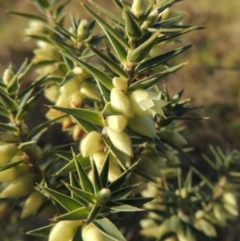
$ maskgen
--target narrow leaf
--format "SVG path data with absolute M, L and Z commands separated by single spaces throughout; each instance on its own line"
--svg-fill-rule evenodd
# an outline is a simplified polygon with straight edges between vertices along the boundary
M 26 232 L 27 235 L 30 235 L 43 237 L 48 238 L 51 230 L 53 228 L 54 224 L 52 224 L 47 226 L 46 226 L 36 229 Z
M 86 5 L 82 4 L 83 8 L 96 20 L 103 30 L 109 32 L 120 44 L 125 48 L 129 48 L 129 46 L 125 39 L 113 28 L 108 24 L 100 17 L 89 8 Z
M 169 74 L 174 72 L 181 68 L 187 64 L 189 63 L 187 62 L 185 62 L 170 68 L 157 74 L 144 79 L 138 81 L 132 84 L 131 85 L 129 89 L 131 91 L 138 89 L 147 89 L 151 87 L 157 83 L 164 77 Z
M 98 171 L 94 160 L 92 160 L 91 163 L 93 174 L 94 182 L 94 186 L 93 184 L 95 195 L 102 189 L 102 186 Z
M 2 123 L 0 123 L 0 129 L 4 130 L 5 131 L 13 132 L 17 132 L 20 130 L 16 127 L 8 124 Z
M 53 218 L 54 221 L 69 220 L 85 220 L 87 217 L 89 213 L 87 209 L 85 207 L 81 207 L 66 213 Z
M 148 70 L 161 64 L 163 64 L 169 60 L 180 54 L 190 48 L 193 45 L 187 45 L 189 46 L 181 47 L 179 48 L 160 55 L 142 62 L 138 65 L 136 67 L 134 70 L 135 73 L 139 73 L 143 71 Z
M 76 62 L 82 66 L 82 67 L 86 69 L 86 71 L 90 73 L 96 80 L 103 84 L 107 89 L 111 90 L 113 88 L 112 81 L 111 77 L 110 77 L 106 74 L 94 67 L 90 64 L 86 63 L 86 62 L 79 59 L 75 57 L 68 55 L 65 56 L 67 57 L 75 62 Z
M 87 192 L 94 194 L 94 189 L 90 180 L 81 163 L 82 162 L 79 162 L 75 154 L 73 153 L 74 160 L 75 164 L 78 174 L 82 189 Z
M 99 213 L 101 209 L 101 206 L 100 206 L 96 204 L 91 208 L 91 210 L 87 218 L 86 223 L 88 224 L 92 222 L 97 216 Z
M 118 228 L 116 228 L 114 224 L 106 218 L 102 218 L 104 219 L 94 220 L 93 222 L 96 227 L 105 235 L 109 237 L 111 240 L 118 241 L 126 241 L 126 240 L 123 236 L 121 232 L 120 232 Z
M 80 208 L 78 207 L 82 207 L 82 204 L 79 202 L 66 195 L 65 195 L 54 190 L 46 187 L 41 186 L 40 188 L 49 195 L 52 199 L 58 203 L 65 209 L 68 211 L 70 211 Z
M 4 107 L 5 107 L 10 110 L 16 110 L 18 107 L 17 103 L 10 97 L 9 98 L 8 94 L 6 94 L 4 90 L 0 88 L 0 101 Z
M 109 58 L 104 54 L 103 53 L 92 46 L 88 44 L 87 43 L 87 47 L 91 49 L 91 51 L 92 51 L 107 65 L 112 71 L 118 75 L 123 78 L 127 78 L 129 77 L 127 73 L 120 67 L 120 65 Z
M 17 15 L 28 18 L 38 20 L 38 21 L 47 22 L 47 20 L 39 16 L 27 13 L 25 13 L 17 12 L 13 11 L 8 12 L 15 15 Z
M 51 106 L 51 108 L 58 110 L 73 116 L 73 117 L 77 119 L 81 119 L 89 122 L 93 124 L 95 124 L 99 126 L 103 126 L 105 125 L 104 120 L 101 114 L 94 111 L 88 110 L 89 109 L 77 108 L 66 108 L 55 106 Z

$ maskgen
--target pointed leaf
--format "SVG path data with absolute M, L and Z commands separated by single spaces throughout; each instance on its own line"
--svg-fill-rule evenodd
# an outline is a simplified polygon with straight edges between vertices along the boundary
M 94 111 L 92 111 L 87 109 L 79 108 L 65 108 L 57 106 L 51 106 L 51 108 L 58 110 L 73 116 L 73 117 L 77 119 L 81 119 L 89 122 L 93 124 L 95 124 L 99 126 L 105 126 L 105 122 L 101 114 Z
M 107 10 L 101 6 L 99 5 L 95 2 L 91 0 L 88 1 L 94 6 L 94 7 L 98 9 L 102 12 L 104 13 L 104 15 L 109 17 L 110 19 L 119 24 L 124 25 L 124 21 L 123 19 L 119 17 L 115 14 Z
M 42 134 L 47 130 L 49 129 L 47 128 L 58 120 L 64 117 L 65 116 L 61 116 L 56 118 L 55 118 L 51 120 L 49 120 L 37 126 L 29 131 L 27 138 L 29 140 L 34 139 L 34 140 L 39 138 L 41 134 Z
M 67 57 L 75 62 L 76 62 L 82 66 L 82 67 L 86 69 L 86 71 L 90 73 L 98 81 L 102 84 L 108 89 L 111 90 L 113 88 L 112 81 L 111 77 L 110 77 L 106 74 L 94 67 L 90 64 L 86 63 L 86 62 L 79 59 L 75 57 L 71 56 L 65 54 L 66 56 Z
M 13 11 L 8 12 L 15 15 L 17 15 L 28 18 L 33 19 L 44 22 L 46 22 L 48 21 L 40 16 L 35 15 L 27 13 L 25 13 L 17 12 Z
M 8 110 L 4 107 L 0 105 L 0 115 L 5 117 L 8 118 L 12 115 L 11 114 L 9 110 Z
M 127 32 L 128 36 L 131 40 L 136 40 L 140 39 L 142 35 L 142 31 L 135 16 L 134 15 L 126 6 L 124 6 L 122 12 L 125 23 L 125 28 Z
M 16 102 L 10 97 L 8 95 L 1 87 L 0 89 L 0 101 L 4 107 L 10 110 L 16 110 L 18 107 Z
M 109 154 L 107 154 L 102 169 L 100 173 L 100 178 L 102 186 L 103 187 L 107 187 L 108 180 L 109 166 Z
M 69 175 L 70 185 L 77 188 L 80 188 L 79 180 L 77 179 L 75 175 L 71 172 L 69 172 Z M 71 197 L 74 199 L 78 200 L 78 198 L 76 194 L 70 190 L 71 192 Z M 83 206 L 85 206 L 84 204 Z
M 146 78 L 138 81 L 132 84 L 131 85 L 129 89 L 131 91 L 138 89 L 147 89 L 158 83 L 161 79 L 167 75 L 176 71 L 181 68 L 187 64 L 189 63 L 187 62 L 185 62 L 170 68 L 157 74 Z
M 43 237 L 48 238 L 51 230 L 53 228 L 54 224 L 52 224 L 47 226 L 46 226 L 36 229 L 26 232 L 27 235 L 30 235 Z
M 8 124 L 2 123 L 0 123 L 0 129 L 4 130 L 5 131 L 13 132 L 17 132 L 20 130 L 16 127 Z
M 111 191 L 111 192 L 115 192 L 113 191 L 117 190 L 123 186 L 123 185 L 128 179 L 132 173 L 132 172 L 135 168 L 137 166 L 138 162 L 135 163 L 119 177 L 115 181 L 111 183 L 108 187 Z
M 88 7 L 86 5 L 82 4 L 83 8 L 96 20 L 103 30 L 109 32 L 121 45 L 125 48 L 129 48 L 129 46 L 125 39 L 113 28 L 108 24 L 100 17 L 95 13 Z
M 88 224 L 92 222 L 97 216 L 99 213 L 101 209 L 101 208 L 102 207 L 97 204 L 95 204 L 91 209 L 91 210 L 87 218 L 86 223 Z
M 54 221 L 69 220 L 85 220 L 87 217 L 89 213 L 89 212 L 85 207 L 82 207 L 75 209 L 71 211 L 61 215 L 53 218 Z
M 8 169 L 18 165 L 21 163 L 24 163 L 26 161 L 23 161 L 19 160 L 21 161 L 11 162 L 0 166 L 0 172 L 1 172 Z
M 78 174 L 82 189 L 87 192 L 94 194 L 94 189 L 90 180 L 81 163 L 82 162 L 79 162 L 75 154 L 73 153 L 75 165 L 77 170 Z
M 40 186 L 41 189 L 49 195 L 52 199 L 58 203 L 65 209 L 68 211 L 70 211 L 80 208 L 78 207 L 82 207 L 82 204 L 79 202 L 66 195 L 65 195 L 54 190 L 46 187 Z
M 168 52 L 142 62 L 138 65 L 136 67 L 134 70 L 135 73 L 139 73 L 142 71 L 144 71 L 152 68 L 164 63 L 178 55 L 190 48 L 193 45 L 188 45 L 184 47 L 181 47 L 172 51 L 170 51 Z
M 66 173 L 74 171 L 76 171 L 75 160 L 73 159 L 69 162 L 59 170 L 56 174 L 56 175 L 60 175 Z M 85 168 L 90 167 L 90 161 L 89 157 L 83 157 L 82 154 L 79 154 L 76 156 L 78 161 L 80 162 L 84 169 Z
M 114 72 L 118 75 L 123 78 L 127 78 L 126 79 L 129 77 L 127 73 L 120 67 L 120 65 L 109 58 L 104 54 L 100 51 L 92 46 L 88 44 L 87 43 L 87 47 L 91 49 L 91 51 L 93 51 L 107 66 Z
M 102 185 L 100 179 L 98 171 L 94 160 L 91 160 L 92 171 L 93 171 L 94 184 L 93 184 L 95 195 L 102 189 Z
M 106 218 L 102 218 L 104 219 L 94 220 L 93 222 L 96 227 L 105 235 L 109 237 L 111 239 L 115 241 L 126 241 L 126 240 L 121 233 L 118 228 L 114 227 L 116 226 Z
M 128 194 L 138 186 L 140 184 L 136 184 L 134 185 L 128 186 L 121 188 L 120 188 L 117 190 L 112 192 L 111 197 L 111 199 L 115 199 L 120 198 L 123 196 L 127 195 Z
M 118 202 L 122 204 L 124 204 L 132 206 L 137 206 L 135 207 L 141 206 L 146 203 L 151 201 L 156 198 L 154 197 L 142 197 L 138 198 L 134 198 L 120 199 L 116 199 L 112 201 Z
M 92 204 L 96 203 L 96 201 L 95 196 L 90 193 L 87 192 L 83 190 L 73 186 L 65 183 L 65 186 L 73 193 L 78 197 L 80 198 L 80 202 L 84 201 L 83 202 L 85 206 L 86 203 L 87 206 L 85 207 L 88 207 L 89 203 L 93 203 Z

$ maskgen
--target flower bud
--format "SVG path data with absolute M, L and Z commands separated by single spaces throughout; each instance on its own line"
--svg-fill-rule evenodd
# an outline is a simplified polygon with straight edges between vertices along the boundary
M 7 217 L 8 213 L 11 209 L 10 203 L 9 203 L 5 201 L 1 201 L 0 204 L 0 220 L 2 220 Z
M 59 87 L 56 85 L 53 85 L 49 86 L 46 90 L 45 88 L 44 95 L 49 101 L 50 101 L 54 103 L 56 102 L 58 98 L 60 93 L 59 91 Z
M 84 158 L 91 155 L 98 151 L 100 147 L 102 137 L 101 136 L 98 132 L 94 131 L 88 133 L 85 138 L 81 141 L 80 146 L 80 150 Z
M 77 36 L 79 40 L 83 40 L 87 38 L 88 36 L 88 21 L 86 19 L 82 19 L 79 25 L 78 24 L 77 32 Z
M 61 221 L 56 224 L 51 231 L 49 237 L 48 241 L 71 241 L 73 240 L 79 226 L 81 226 L 81 221 L 72 221 L 69 220 L 65 221 Z
M 128 134 L 123 131 L 119 132 L 113 131 L 111 128 L 107 127 L 107 133 L 112 143 L 117 149 L 130 156 L 132 156 L 132 147 L 131 140 Z
M 101 95 L 95 84 L 85 82 L 81 85 L 80 89 L 80 93 L 85 97 L 89 99 L 95 100 L 97 101 L 101 101 Z
M 96 198 L 98 204 L 102 205 L 106 204 L 109 200 L 111 196 L 111 192 L 110 189 L 104 188 L 103 188 L 97 193 Z
M 222 226 L 225 226 L 227 223 L 226 211 L 224 209 L 222 205 L 218 203 L 214 203 L 213 207 L 213 211 L 214 217 L 215 217 L 218 224 Z
M 141 26 L 142 29 L 146 29 L 150 27 L 155 23 L 158 18 L 158 10 L 156 9 L 154 9 L 147 17 L 146 19 Z
M 80 139 L 84 133 L 84 132 L 81 126 L 77 124 L 73 127 L 72 134 L 72 136 L 75 141 Z
M 62 86 L 60 88 L 60 94 L 65 96 L 68 97 L 72 95 L 74 93 L 79 89 L 79 84 L 77 80 L 77 77 L 75 78 L 72 80 L 71 80 Z
M 13 156 L 17 153 L 19 149 L 18 149 L 16 144 L 12 143 L 10 144 L 6 142 L 1 142 L 0 145 L 0 165 L 3 165 L 10 161 Z
M 73 93 L 69 98 L 70 107 L 77 108 L 81 107 L 81 106 L 83 102 L 83 98 L 81 93 L 77 91 Z
M 119 89 L 117 90 L 126 91 L 128 88 L 128 80 L 126 79 L 124 79 L 120 77 L 114 77 L 112 80 L 112 82 L 115 88 Z
M 123 115 L 111 115 L 113 116 L 109 116 L 106 118 L 108 126 L 113 130 L 119 132 L 126 128 L 128 122 L 128 118 L 127 118 Z
M 142 15 L 147 8 L 144 0 L 133 0 L 133 2 L 131 8 L 131 12 L 138 18 Z
M 113 88 L 111 91 L 110 97 L 111 105 L 114 110 L 127 116 L 131 115 L 131 107 L 130 102 L 128 96 L 123 93 L 122 91 L 117 89 L 118 88 Z
M 211 223 L 204 219 L 201 219 L 197 220 L 196 224 L 195 224 L 197 228 L 204 232 L 207 236 L 212 237 L 216 237 L 217 235 L 216 229 L 215 228 Z
M 28 172 L 29 168 L 29 166 L 25 163 L 21 163 L 16 166 L 10 168 L 3 171 L 0 171 L 0 182 L 11 181 L 15 179 L 23 174 Z
M 52 47 L 48 47 L 50 48 L 38 49 L 36 49 L 33 51 L 35 55 L 34 60 L 35 64 L 46 61 L 59 61 L 61 58 L 61 56 L 58 50 Z
M 135 116 L 135 117 L 129 119 L 128 126 L 131 130 L 138 134 L 152 138 L 153 138 L 157 137 L 156 133 L 157 131 L 155 127 L 155 124 L 152 118 L 152 117 L 139 116 Z
M 82 231 L 82 237 L 83 241 L 108 241 L 113 240 L 109 238 L 102 233 L 95 225 L 91 223 L 92 224 L 90 224 L 83 226 Z
M 23 206 L 23 208 L 21 214 L 21 218 L 24 218 L 29 216 L 30 215 L 34 215 L 40 208 L 46 200 L 47 199 L 44 195 L 39 192 L 34 190 L 28 197 L 25 202 Z
M 26 174 L 21 176 L 9 182 L 6 188 L 1 192 L 0 197 L 1 198 L 15 198 L 22 197 L 27 195 L 33 190 L 34 186 L 34 180 L 33 175 L 29 174 Z
M 14 75 L 14 74 L 11 68 L 9 68 L 4 71 L 2 79 L 3 79 L 3 81 L 7 86 L 9 84 Z
M 161 20 L 163 21 L 167 19 L 169 17 L 170 9 L 168 8 L 167 7 L 164 11 L 159 14 L 160 17 L 161 15 Z

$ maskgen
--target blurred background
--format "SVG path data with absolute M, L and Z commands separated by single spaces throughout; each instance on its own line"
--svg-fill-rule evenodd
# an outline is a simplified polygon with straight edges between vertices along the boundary
M 206 116 L 211 118 L 209 120 L 193 121 L 185 121 L 184 123 L 187 127 L 184 133 L 189 142 L 195 149 L 192 155 L 197 161 L 202 152 L 207 153 L 209 144 L 218 145 L 224 150 L 229 149 L 240 149 L 240 72 L 240 0 L 232 0 L 228 1 L 224 0 L 187 0 L 176 4 L 174 8 L 179 10 L 185 12 L 184 24 L 195 25 L 203 25 L 205 29 L 192 32 L 184 36 L 182 45 L 193 44 L 193 47 L 175 60 L 179 63 L 189 61 L 188 65 L 176 73 L 166 78 L 166 83 L 171 94 L 175 94 L 184 88 L 184 98 L 194 97 L 192 104 L 205 107 L 194 113 L 195 116 Z M 27 25 L 28 20 L 24 18 L 12 15 L 7 13 L 8 10 L 24 12 L 37 12 L 31 1 L 25 0 L 1 0 L 0 3 L 0 75 L 11 62 L 16 69 L 22 63 L 24 59 L 32 57 L 32 51 L 35 46 L 33 41 L 26 41 L 24 38 L 24 29 Z M 72 0 L 67 11 L 71 11 L 72 15 L 82 18 L 88 18 L 89 16 L 83 14 L 81 7 L 78 1 Z M 116 12 L 115 5 L 109 0 L 99 0 L 98 3 L 111 9 Z M 239 240 L 236 235 L 231 235 L 231 237 L 235 236 L 235 240 Z M 227 238 L 229 241 L 234 239 Z

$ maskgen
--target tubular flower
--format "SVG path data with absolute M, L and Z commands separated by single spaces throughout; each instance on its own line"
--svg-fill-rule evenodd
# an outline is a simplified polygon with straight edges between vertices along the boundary
M 129 97 L 132 109 L 135 113 L 136 114 L 142 116 L 153 116 L 153 117 L 157 114 L 161 114 L 159 115 L 164 116 L 164 113 L 162 108 L 168 104 L 169 103 L 161 99 L 161 93 L 157 94 L 153 92 L 141 89 L 137 89 L 131 93 Z

